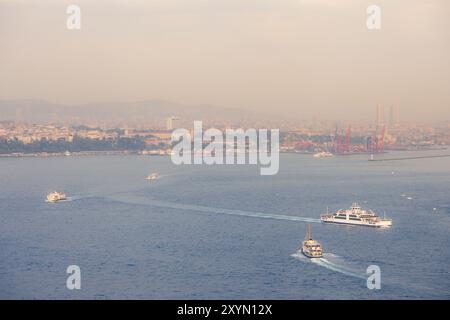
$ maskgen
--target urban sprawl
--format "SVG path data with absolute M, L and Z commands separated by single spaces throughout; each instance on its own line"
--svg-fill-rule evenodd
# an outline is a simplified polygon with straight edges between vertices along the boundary
M 0 156 L 15 156 L 87 154 L 109 153 L 113 154 L 122 153 L 136 153 L 152 155 L 166 155 L 170 154 L 172 144 L 171 134 L 174 129 L 182 127 L 179 117 L 170 117 L 163 120 L 160 128 L 139 128 L 87 125 L 30 124 L 13 121 L 0 121 Z M 336 154 L 365 153 L 380 153 L 390 150 L 416 150 L 445 149 L 450 143 L 450 123 L 437 125 L 400 124 L 394 116 L 386 121 L 379 111 L 378 116 L 373 124 L 362 124 L 348 123 L 337 125 L 333 123 L 314 121 L 296 126 L 290 123 L 285 129 L 280 125 L 280 152 L 314 153 L 324 151 Z M 210 126 L 222 129 L 230 128 L 235 129 L 239 128 L 228 123 L 215 123 Z

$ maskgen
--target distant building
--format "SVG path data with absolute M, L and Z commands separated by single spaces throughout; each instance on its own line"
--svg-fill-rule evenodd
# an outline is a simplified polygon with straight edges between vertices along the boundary
M 384 125 L 384 108 L 380 103 L 377 107 L 377 126 L 379 126 L 380 127 Z
M 156 137 L 162 140 L 170 140 L 171 138 L 171 133 L 166 131 L 151 131 L 150 134 L 151 135 Z
M 175 116 L 170 116 L 172 117 L 167 118 L 166 123 L 166 129 L 171 131 L 172 130 L 176 129 L 179 125 L 179 118 Z
M 395 127 L 399 125 L 399 110 L 398 106 L 394 105 L 390 107 L 390 116 L 389 123 L 391 127 Z

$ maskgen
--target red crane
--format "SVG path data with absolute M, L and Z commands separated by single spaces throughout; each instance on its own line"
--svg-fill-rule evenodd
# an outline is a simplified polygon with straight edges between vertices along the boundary
M 344 132 L 341 132 L 341 134 L 339 134 L 337 129 L 336 128 L 335 139 L 335 151 L 337 154 L 350 153 L 351 151 L 350 143 L 351 141 L 351 126 L 349 125 L 346 133 L 344 137 Z
M 368 151 L 372 153 L 383 153 L 384 151 L 384 142 L 385 130 L 385 126 L 383 126 L 380 133 L 378 133 L 378 126 L 374 134 L 370 139 L 370 141 L 368 145 L 369 150 Z

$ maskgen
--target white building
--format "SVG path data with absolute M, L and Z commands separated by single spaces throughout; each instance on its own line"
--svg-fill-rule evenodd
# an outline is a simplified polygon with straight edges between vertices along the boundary
M 170 116 L 172 117 L 167 118 L 166 123 L 166 129 L 169 130 L 173 130 L 177 128 L 179 124 L 179 118 L 175 116 Z

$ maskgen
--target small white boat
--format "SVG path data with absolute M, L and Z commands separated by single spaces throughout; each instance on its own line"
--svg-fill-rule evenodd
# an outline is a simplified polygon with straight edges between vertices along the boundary
M 150 173 L 146 178 L 146 180 L 155 180 L 159 178 L 159 177 L 158 173 Z
M 318 158 L 333 157 L 333 154 L 329 152 L 317 152 L 319 153 L 315 153 L 313 156 L 314 158 Z
M 67 200 L 67 197 L 65 193 L 62 193 L 60 192 L 55 191 L 47 195 L 46 202 L 53 203 L 60 201 Z

